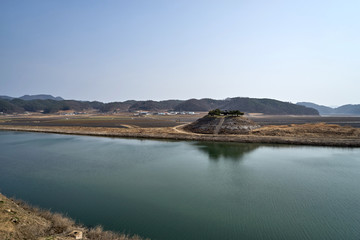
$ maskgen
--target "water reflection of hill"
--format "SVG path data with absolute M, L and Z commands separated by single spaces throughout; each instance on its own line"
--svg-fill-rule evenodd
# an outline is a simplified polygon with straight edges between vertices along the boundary
M 213 160 L 218 160 L 221 158 L 227 159 L 235 161 L 241 160 L 241 159 L 245 154 L 253 151 L 259 147 L 260 145 L 256 144 L 252 144 L 232 143 L 225 143 L 205 142 L 199 142 L 192 144 L 195 146 L 201 151 L 207 154 L 208 154 L 209 158 Z

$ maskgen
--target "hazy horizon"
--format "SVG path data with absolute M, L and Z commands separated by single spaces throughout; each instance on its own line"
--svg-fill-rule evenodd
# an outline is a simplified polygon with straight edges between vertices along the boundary
M 338 106 L 346 104 L 359 104 L 358 95 L 360 72 L 358 65 L 360 30 L 360 1 L 304 1 L 300 2 L 278 1 L 169 1 L 58 1 L 35 0 L 31 1 L 0 1 L 0 27 L 1 31 L 0 46 L 0 78 L 1 84 L 0 95 L 19 97 L 23 95 L 48 94 L 76 100 L 109 102 L 131 100 L 157 100 L 203 98 L 224 99 L 230 97 L 270 98 L 288 102 L 309 102 L 329 106 Z

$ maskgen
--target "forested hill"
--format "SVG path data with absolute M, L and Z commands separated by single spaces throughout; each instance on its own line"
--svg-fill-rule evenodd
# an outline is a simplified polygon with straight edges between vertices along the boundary
M 272 99 L 267 99 L 245 98 L 238 97 L 234 98 L 229 98 L 224 100 L 204 99 L 196 100 L 198 99 L 192 99 L 185 101 L 173 108 L 177 111 L 207 111 L 218 108 L 222 110 L 239 110 L 244 112 L 259 113 L 279 115 L 317 115 L 319 114 L 317 110 L 310 108 L 294 104 L 288 102 L 284 102 Z
M 204 99 L 175 100 L 157 101 L 139 101 L 131 100 L 123 102 L 113 102 L 109 103 L 69 100 L 58 100 L 50 99 L 40 100 L 42 99 L 28 100 L 8 97 L 0 99 L 0 112 L 5 113 L 39 112 L 48 113 L 55 113 L 63 110 L 84 111 L 92 109 L 101 112 L 123 112 L 146 111 L 207 111 L 218 108 L 222 110 L 238 110 L 250 113 L 260 113 L 278 115 L 320 115 L 317 110 L 303 106 L 271 99 L 266 99 L 244 98 L 239 97 L 235 98 L 229 98 L 224 100 Z

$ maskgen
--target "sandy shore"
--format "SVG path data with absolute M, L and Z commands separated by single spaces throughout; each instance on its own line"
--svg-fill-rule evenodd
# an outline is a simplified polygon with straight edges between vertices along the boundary
M 173 127 L 151 128 L 117 128 L 95 127 L 65 127 L 43 126 L 18 126 L 0 125 L 0 130 L 11 131 L 19 131 L 47 133 L 68 134 L 96 136 L 132 138 L 159 139 L 180 140 L 203 141 L 229 142 L 250 143 L 279 144 L 305 145 L 320 146 L 355 147 L 360 147 L 360 129 L 354 128 L 346 128 L 335 125 L 307 124 L 309 125 L 277 126 L 269 126 L 262 128 L 245 135 L 225 135 L 203 134 L 197 134 L 184 131 L 181 126 Z

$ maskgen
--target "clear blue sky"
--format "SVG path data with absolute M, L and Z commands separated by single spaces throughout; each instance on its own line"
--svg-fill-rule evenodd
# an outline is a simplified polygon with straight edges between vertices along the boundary
M 239 0 L 235 1 L 135 0 L 94 1 L 88 0 L 0 0 L 0 95 L 20 96 L 26 94 L 51 94 L 69 99 L 109 101 L 121 101 L 130 99 L 147 100 L 202 98 L 206 97 L 220 99 L 237 96 L 265 98 L 272 98 L 290 102 L 309 101 L 327 105 L 341 105 L 347 103 L 359 104 L 360 74 L 360 1 L 328 1 L 267 1 Z

